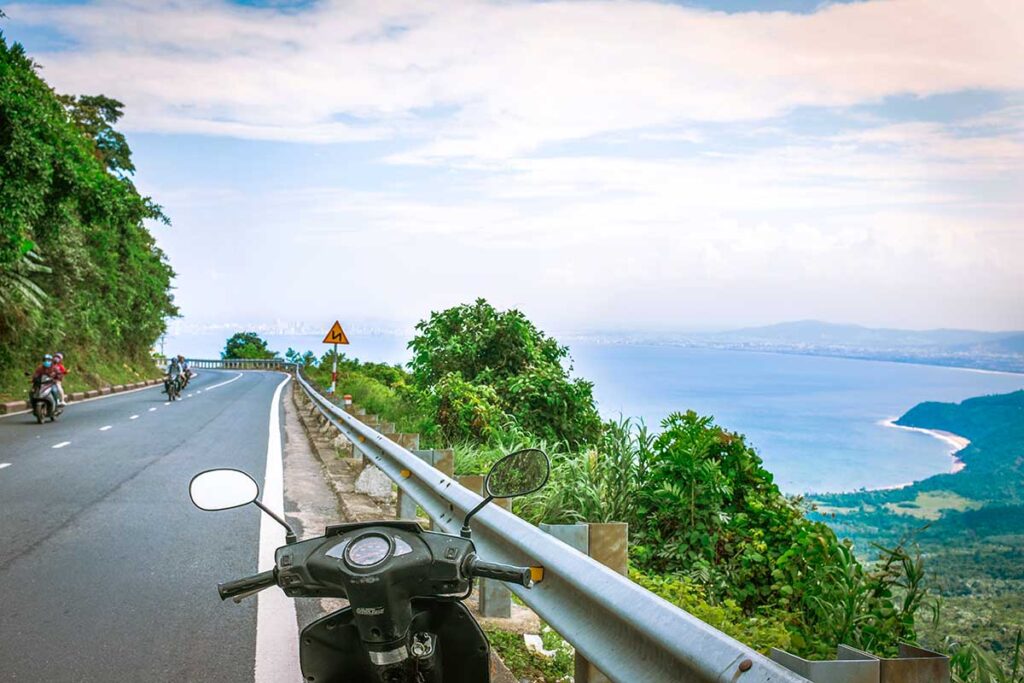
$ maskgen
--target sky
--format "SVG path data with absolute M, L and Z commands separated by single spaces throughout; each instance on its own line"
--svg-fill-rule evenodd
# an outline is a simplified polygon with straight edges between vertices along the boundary
M 1017 0 L 875 0 L 829 3 L 789 0 L 702 2 L 345 1 L 103 0 L 3 4 L 2 32 L 25 46 L 57 92 L 108 95 L 126 104 L 122 127 L 134 152 L 137 186 L 163 206 L 173 225 L 151 227 L 177 273 L 175 296 L 187 327 L 238 321 L 376 321 L 406 325 L 436 310 L 484 296 L 500 307 L 516 306 L 547 329 L 664 331 L 723 328 L 811 318 L 876 326 L 1024 329 L 1024 3 Z

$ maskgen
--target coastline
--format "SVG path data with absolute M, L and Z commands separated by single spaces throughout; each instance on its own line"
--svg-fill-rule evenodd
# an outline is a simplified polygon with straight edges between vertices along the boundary
M 962 436 L 943 430 L 920 428 L 896 424 L 897 416 L 880 421 L 883 426 L 926 434 L 942 441 L 950 447 L 949 455 L 952 461 L 948 474 L 955 474 L 963 470 L 967 465 L 956 455 L 970 444 L 970 440 Z M 911 484 L 910 483 L 901 485 L 889 487 L 880 490 L 902 488 Z

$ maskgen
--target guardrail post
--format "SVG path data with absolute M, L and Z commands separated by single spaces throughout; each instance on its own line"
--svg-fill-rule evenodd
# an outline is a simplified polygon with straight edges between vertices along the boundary
M 880 663 L 877 657 L 840 645 L 837 650 L 836 660 L 815 661 L 807 660 L 784 651 L 772 648 L 771 659 L 800 675 L 815 683 L 880 683 Z
M 628 575 L 628 524 L 616 522 L 611 523 L 541 524 L 540 528 L 563 542 L 622 575 Z M 575 654 L 574 683 L 612 683 L 610 679 L 586 659 L 577 650 Z
M 836 660 L 810 661 L 775 648 L 771 649 L 771 659 L 815 683 L 950 683 L 949 658 L 942 654 L 900 642 L 898 658 L 882 658 L 846 645 L 838 645 Z
M 412 450 L 411 452 L 420 459 L 434 467 L 449 477 L 453 476 L 453 452 L 449 449 L 442 450 Z M 418 519 L 416 500 L 405 494 L 399 486 L 397 494 L 396 511 L 396 519 L 414 520 Z M 431 528 L 435 527 L 434 520 L 431 520 Z
M 478 584 L 478 610 L 481 616 L 500 618 L 511 618 L 511 593 L 505 585 L 498 581 L 479 579 Z M 456 478 L 458 483 L 477 494 L 483 495 L 485 477 L 481 475 L 463 475 Z M 492 503 L 511 511 L 511 499 L 495 499 Z

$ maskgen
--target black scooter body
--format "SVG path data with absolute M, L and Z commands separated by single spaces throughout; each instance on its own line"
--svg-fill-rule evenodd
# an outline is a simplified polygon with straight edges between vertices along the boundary
M 414 632 L 429 632 L 437 635 L 436 651 L 431 672 L 419 670 L 424 683 L 439 683 L 453 681 L 468 683 L 485 683 L 489 681 L 489 646 L 485 635 L 466 607 L 460 602 L 451 599 L 417 598 L 412 600 L 413 617 L 412 628 Z M 382 683 L 376 670 L 371 664 L 355 623 L 353 609 L 349 607 L 322 618 L 306 627 L 301 634 L 300 647 L 301 670 L 306 679 L 322 683 Z M 389 674 L 399 681 L 415 680 L 415 660 L 411 658 L 384 674 L 386 683 Z

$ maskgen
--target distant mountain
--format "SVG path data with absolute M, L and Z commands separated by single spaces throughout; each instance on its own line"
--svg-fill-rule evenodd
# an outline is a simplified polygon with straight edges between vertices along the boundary
M 832 323 L 814 320 L 802 320 L 764 326 L 714 332 L 645 333 L 637 332 L 627 334 L 611 332 L 593 333 L 578 337 L 595 343 L 673 345 L 687 347 L 802 354 L 925 364 L 1024 373 L 1024 331 L 992 332 L 958 329 L 907 330 Z
M 701 335 L 706 338 L 727 342 L 749 342 L 817 346 L 838 346 L 868 349 L 944 348 L 950 351 L 962 351 L 973 350 L 992 353 L 1024 353 L 1024 332 L 989 332 L 955 329 L 940 329 L 919 331 L 883 328 L 870 328 L 858 325 L 838 324 L 812 320 L 803 320 Z

